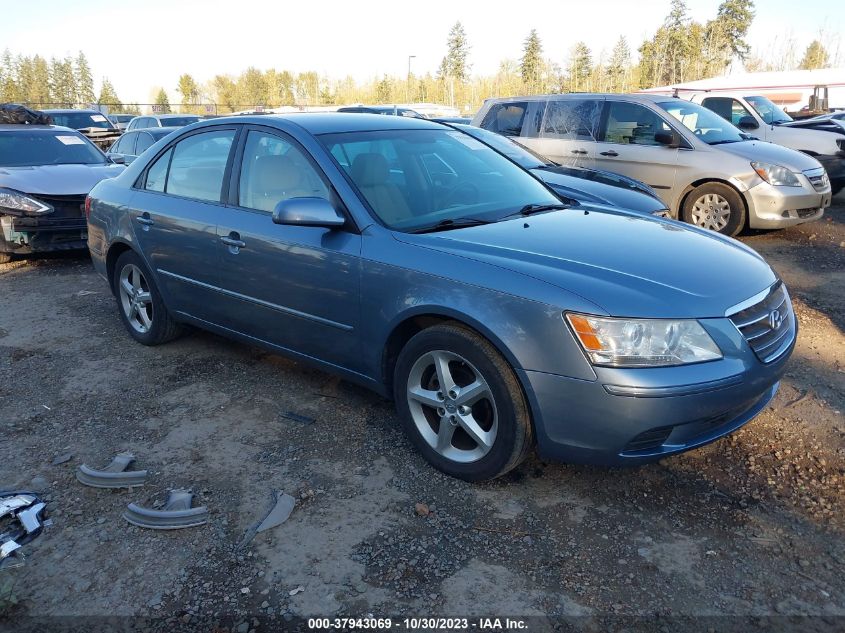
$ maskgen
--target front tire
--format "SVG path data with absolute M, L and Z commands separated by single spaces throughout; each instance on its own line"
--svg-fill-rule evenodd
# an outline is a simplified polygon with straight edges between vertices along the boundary
M 712 182 L 700 185 L 688 194 L 683 205 L 683 218 L 685 222 L 729 236 L 736 236 L 746 225 L 746 213 L 745 206 L 739 194 L 733 188 L 720 183 Z
M 12 260 L 13 256 L 11 254 L 3 252 L 0 252 L 0 264 L 4 264 L 8 263 Z
M 117 260 L 114 270 L 113 286 L 120 316 L 129 334 L 139 343 L 150 346 L 158 345 L 169 341 L 181 335 L 182 326 L 173 319 L 164 304 L 154 280 L 143 260 L 133 251 L 125 251 Z
M 526 402 L 516 377 L 509 364 L 490 343 L 462 325 L 448 323 L 425 329 L 410 340 L 399 355 L 394 374 L 394 397 L 404 430 L 414 445 L 434 467 L 451 476 L 470 481 L 482 481 L 495 478 L 511 470 L 523 461 L 533 446 L 533 431 Z

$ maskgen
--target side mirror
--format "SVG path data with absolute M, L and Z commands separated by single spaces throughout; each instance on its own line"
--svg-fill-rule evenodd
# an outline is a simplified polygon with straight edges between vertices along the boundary
M 669 148 L 678 148 L 680 145 L 680 137 L 678 133 L 673 131 L 661 131 L 654 134 L 654 139 L 658 144 L 663 145 Z
M 120 154 L 108 153 L 107 157 L 112 163 L 117 164 L 127 164 L 124 156 Z
M 759 128 L 759 124 L 753 116 L 746 115 L 740 118 L 738 122 L 738 127 L 743 130 L 754 130 Z
M 275 224 L 286 225 L 313 226 L 331 228 L 343 226 L 346 220 L 329 201 L 324 198 L 314 197 L 299 197 L 281 201 L 275 207 L 272 213 L 272 220 Z

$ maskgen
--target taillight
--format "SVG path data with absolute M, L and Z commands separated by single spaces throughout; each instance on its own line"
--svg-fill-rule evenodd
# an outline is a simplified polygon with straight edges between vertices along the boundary
M 84 210 L 86 218 L 87 220 L 90 216 L 91 207 L 92 203 L 92 199 L 90 196 L 86 196 L 85 202 L 84 205 Z

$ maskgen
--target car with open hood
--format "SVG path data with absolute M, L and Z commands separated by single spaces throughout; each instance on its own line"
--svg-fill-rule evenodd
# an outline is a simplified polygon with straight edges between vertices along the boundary
M 648 462 L 712 442 L 746 424 L 771 402 L 795 342 L 798 327 L 785 284 L 755 251 L 729 238 L 671 220 L 602 205 L 568 204 L 538 178 L 492 148 L 462 132 L 422 119 L 360 114 L 299 114 L 229 117 L 198 123 L 160 140 L 116 178 L 99 183 L 90 194 L 89 246 L 95 267 L 114 294 L 118 314 L 131 338 L 144 345 L 157 345 L 176 338 L 186 323 L 315 365 L 395 400 L 401 425 L 424 458 L 447 474 L 473 481 L 495 477 L 516 467 L 536 446 L 541 455 L 568 461 L 618 465 Z M 442 161 L 455 176 L 444 182 L 431 170 Z M 367 432 L 388 433 L 380 421 Z M 714 265 L 732 274 L 712 274 Z
M 125 167 L 113 163 L 81 133 L 67 128 L 50 125 L 32 125 L 2 124 L 0 128 L 0 262 L 7 261 L 14 255 L 25 255 L 60 250 L 85 249 L 87 244 L 87 227 L 84 209 L 86 196 L 93 186 L 104 179 L 117 176 Z
M 84 135 L 102 150 L 109 148 L 123 131 L 104 114 L 96 110 L 74 109 L 49 109 L 42 112 L 50 116 L 54 125 L 75 129 Z

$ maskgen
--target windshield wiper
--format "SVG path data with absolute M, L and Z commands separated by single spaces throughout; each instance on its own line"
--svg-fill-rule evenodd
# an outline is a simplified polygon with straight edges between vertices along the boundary
M 426 226 L 412 230 L 411 233 L 418 234 L 444 231 L 488 224 L 494 221 L 477 218 L 460 218 L 458 219 L 445 219 L 433 225 Z
M 504 217 L 511 217 L 515 215 L 528 216 L 537 213 L 554 210 L 561 210 L 569 208 L 571 205 L 560 203 L 538 204 L 534 203 L 525 205 L 517 212 Z
M 733 143 L 737 142 L 741 142 L 739 140 L 731 139 L 721 139 L 723 140 L 718 140 L 707 143 L 712 146 L 716 145 Z

